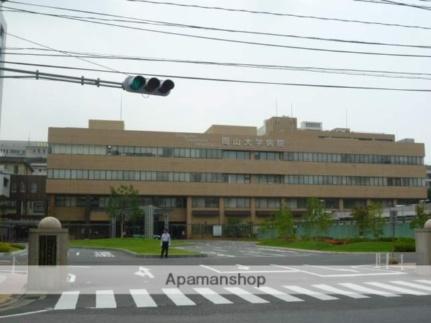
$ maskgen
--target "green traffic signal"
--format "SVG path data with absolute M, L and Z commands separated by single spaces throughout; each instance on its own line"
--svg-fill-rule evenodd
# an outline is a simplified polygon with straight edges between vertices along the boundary
M 134 77 L 130 85 L 130 88 L 135 91 L 138 91 L 144 87 L 146 82 L 145 78 L 141 76 L 138 76 Z

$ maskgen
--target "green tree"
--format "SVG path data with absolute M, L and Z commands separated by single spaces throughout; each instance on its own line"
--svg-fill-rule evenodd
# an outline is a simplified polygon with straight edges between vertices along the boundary
M 376 202 L 373 202 L 368 205 L 367 209 L 368 213 L 368 220 L 369 228 L 376 239 L 383 235 L 383 229 L 385 221 L 383 217 L 383 208 L 381 204 Z
M 126 220 L 130 221 L 135 222 L 143 217 L 144 213 L 139 204 L 139 192 L 131 185 L 122 185 L 117 188 L 111 187 L 111 194 L 109 198 L 108 203 L 107 211 L 114 220 L 115 224 L 119 219 L 121 222 L 121 237 L 125 236 L 124 235 L 125 229 L 125 224 Z
M 369 215 L 368 208 L 364 206 L 359 206 L 361 207 L 355 207 L 352 211 L 352 218 L 355 220 L 358 231 L 358 233 L 359 237 L 363 237 L 370 226 L 370 220 Z
M 273 226 L 277 232 L 277 237 L 283 239 L 295 239 L 295 225 L 292 212 L 288 207 L 282 206 L 275 214 L 273 220 Z
M 420 203 L 416 205 L 416 216 L 410 223 L 410 227 L 413 229 L 420 228 L 418 229 L 423 228 L 426 221 L 431 218 L 431 214 L 425 212 L 425 207 L 424 203 Z
M 308 238 L 312 236 L 316 237 L 324 235 L 328 230 L 332 223 L 331 213 L 326 210 L 324 205 L 324 201 L 320 200 L 316 198 L 307 198 L 307 210 L 304 217 L 304 232 L 306 237 Z

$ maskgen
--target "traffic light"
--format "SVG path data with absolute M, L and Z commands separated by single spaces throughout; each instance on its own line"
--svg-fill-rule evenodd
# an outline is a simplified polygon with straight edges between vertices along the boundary
M 152 95 L 165 96 L 169 95 L 170 91 L 174 88 L 175 85 L 173 81 L 169 79 L 162 81 L 157 78 L 151 78 L 147 80 L 145 77 L 139 75 L 137 76 L 129 76 L 124 80 L 122 84 L 125 91 L 136 93 L 140 93 Z

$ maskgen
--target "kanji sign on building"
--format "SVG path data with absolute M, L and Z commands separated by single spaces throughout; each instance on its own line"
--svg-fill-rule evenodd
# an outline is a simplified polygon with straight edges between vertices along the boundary
M 260 147 L 284 147 L 285 145 L 285 140 L 283 139 L 268 139 L 258 138 L 239 138 L 235 137 L 233 138 L 225 136 L 224 135 L 221 139 L 222 146 L 223 145 L 239 146 Z

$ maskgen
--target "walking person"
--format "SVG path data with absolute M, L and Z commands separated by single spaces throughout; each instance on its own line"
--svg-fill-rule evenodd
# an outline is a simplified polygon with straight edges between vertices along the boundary
M 167 229 L 164 229 L 164 231 L 162 235 L 161 236 L 161 256 L 160 256 L 162 259 L 164 254 L 166 259 L 168 256 L 168 250 L 170 245 L 171 239 L 170 235 Z

